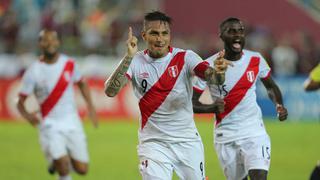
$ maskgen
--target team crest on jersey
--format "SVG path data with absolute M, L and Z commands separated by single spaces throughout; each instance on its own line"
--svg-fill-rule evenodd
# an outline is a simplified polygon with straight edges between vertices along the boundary
M 168 71 L 170 76 L 174 78 L 177 77 L 179 72 L 178 69 L 177 65 L 172 66 L 168 67 Z
M 142 73 L 138 76 L 141 78 L 148 78 L 149 77 L 149 73 L 145 72 Z
M 254 71 L 247 71 L 247 78 L 249 82 L 253 82 L 255 79 Z
M 69 82 L 71 78 L 71 72 L 67 71 L 65 72 L 64 73 L 64 77 L 67 82 Z

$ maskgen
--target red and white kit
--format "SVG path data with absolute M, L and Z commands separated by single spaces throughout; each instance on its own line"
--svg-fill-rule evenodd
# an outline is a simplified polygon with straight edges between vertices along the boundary
M 22 79 L 22 87 L 19 94 L 21 96 L 27 96 L 34 94 L 40 106 L 42 120 L 39 125 L 40 133 L 40 141 L 43 149 L 48 156 L 49 159 L 56 159 L 64 155 L 67 155 L 67 151 L 71 151 L 71 156 L 76 159 L 84 162 L 88 161 L 88 157 L 86 140 L 76 106 L 74 95 L 73 84 L 80 81 L 82 77 L 73 59 L 65 55 L 60 54 L 57 61 L 52 64 L 45 63 L 40 60 L 37 61 L 30 66 L 25 73 Z M 70 138 L 65 138 L 64 136 L 68 136 Z
M 170 48 L 170 52 L 164 57 L 158 59 L 154 59 L 148 55 L 147 50 L 138 52 L 134 57 L 128 70 L 126 75 L 132 82 L 135 94 L 139 101 L 139 106 L 141 115 L 140 119 L 139 140 L 138 154 L 142 163 L 145 164 L 145 160 L 149 161 L 148 169 L 144 166 L 140 167 L 144 179 L 151 179 L 169 177 L 173 167 L 179 177 L 186 177 L 188 171 L 188 174 L 198 174 L 190 179 L 201 179 L 204 175 L 204 168 L 200 168 L 201 162 L 203 167 L 204 160 L 203 149 L 201 139 L 194 122 L 192 104 L 191 98 L 193 93 L 192 86 L 192 78 L 195 73 L 201 77 L 208 65 L 195 53 L 189 50 L 186 51 L 178 48 Z M 160 165 L 156 163 L 161 161 Z M 163 165 L 167 162 L 167 166 Z
M 253 167 L 260 168 L 268 170 L 270 161 L 270 141 L 264 126 L 261 110 L 256 101 L 256 83 L 258 78 L 267 78 L 270 74 L 271 70 L 263 57 L 257 52 L 247 50 L 243 50 L 241 58 L 236 61 L 232 61 L 233 67 L 229 66 L 225 75 L 225 81 L 223 85 L 208 85 L 212 99 L 222 98 L 225 102 L 225 112 L 216 115 L 214 134 L 215 144 L 218 155 L 225 172 L 228 171 L 232 174 L 236 175 L 234 167 L 228 167 L 228 164 L 237 164 L 238 159 L 232 159 L 235 158 L 243 158 L 245 162 L 249 162 L 243 167 L 247 170 Z M 195 91 L 203 92 L 207 85 L 205 81 L 199 79 L 194 86 Z M 205 60 L 212 66 L 219 54 L 216 54 Z M 252 156 L 253 160 L 248 157 L 237 154 L 239 149 L 244 154 L 258 154 L 256 158 Z M 226 157 L 226 154 L 228 154 L 235 157 Z M 250 144 L 249 149 L 244 148 Z

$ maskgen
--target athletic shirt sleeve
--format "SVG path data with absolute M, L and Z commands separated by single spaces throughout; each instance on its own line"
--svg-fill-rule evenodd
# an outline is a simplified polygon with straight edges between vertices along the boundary
M 191 50 L 187 50 L 186 53 L 185 58 L 185 62 L 189 71 L 189 72 L 194 73 L 198 74 L 195 71 L 195 69 L 197 66 L 199 64 L 203 62 L 204 62 L 200 56 Z
M 310 73 L 310 77 L 313 81 L 318 82 L 320 83 L 320 64 L 318 64 Z
M 74 73 L 72 78 L 74 83 L 76 83 L 82 80 L 83 77 L 79 69 L 79 66 L 74 62 L 76 61 L 73 61 L 74 65 Z
M 271 73 L 271 69 L 269 65 L 268 65 L 266 61 L 260 53 L 259 55 L 260 61 L 259 68 L 259 72 L 258 77 L 263 79 L 269 77 Z
M 132 78 L 133 71 L 133 67 L 134 61 L 133 60 L 135 59 L 132 59 L 132 62 L 131 62 L 127 71 L 125 74 L 128 80 L 131 80 Z
M 27 69 L 27 70 L 24 74 L 22 78 L 22 83 L 21 88 L 19 92 L 19 95 L 26 96 L 27 96 L 33 93 L 35 88 L 36 82 L 34 78 L 35 77 L 34 66 L 33 64 L 31 67 Z

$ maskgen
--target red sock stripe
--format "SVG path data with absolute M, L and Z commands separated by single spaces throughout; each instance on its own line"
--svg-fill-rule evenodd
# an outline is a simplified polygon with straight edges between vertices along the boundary
M 166 69 L 159 79 L 145 94 L 140 100 L 139 102 L 139 106 L 141 115 L 141 129 L 143 129 L 147 122 L 149 118 L 160 106 L 165 100 L 166 98 L 173 88 L 179 76 L 184 65 L 184 60 L 185 52 L 178 52 L 173 58 Z

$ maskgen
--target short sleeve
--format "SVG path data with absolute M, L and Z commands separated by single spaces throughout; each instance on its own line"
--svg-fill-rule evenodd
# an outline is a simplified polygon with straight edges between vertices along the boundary
M 193 84 L 193 90 L 198 92 L 201 93 L 205 90 L 207 86 L 207 82 L 200 78 L 196 78 L 196 80 Z
M 186 52 L 185 59 L 185 63 L 187 64 L 187 68 L 188 67 L 190 72 L 193 72 L 195 67 L 200 63 L 203 62 L 202 58 L 197 54 L 194 52 L 190 50 L 187 50 Z
M 24 74 L 22 78 L 22 83 L 21 88 L 19 92 L 19 95 L 27 96 L 33 93 L 34 91 L 36 82 L 34 78 L 35 78 L 35 75 L 33 71 L 33 68 L 29 68 Z
M 271 73 L 271 69 L 269 65 L 267 63 L 265 59 L 259 54 L 260 61 L 259 68 L 259 72 L 258 77 L 263 79 L 269 77 Z
M 127 70 L 126 74 L 125 74 L 129 81 L 130 80 L 132 79 L 133 69 L 133 60 L 129 66 L 128 70 Z
M 320 64 L 318 64 L 310 73 L 310 77 L 313 81 L 318 82 L 320 82 Z
M 74 62 L 75 63 L 74 67 L 73 82 L 77 83 L 78 82 L 82 80 L 82 75 L 79 69 L 79 66 Z

